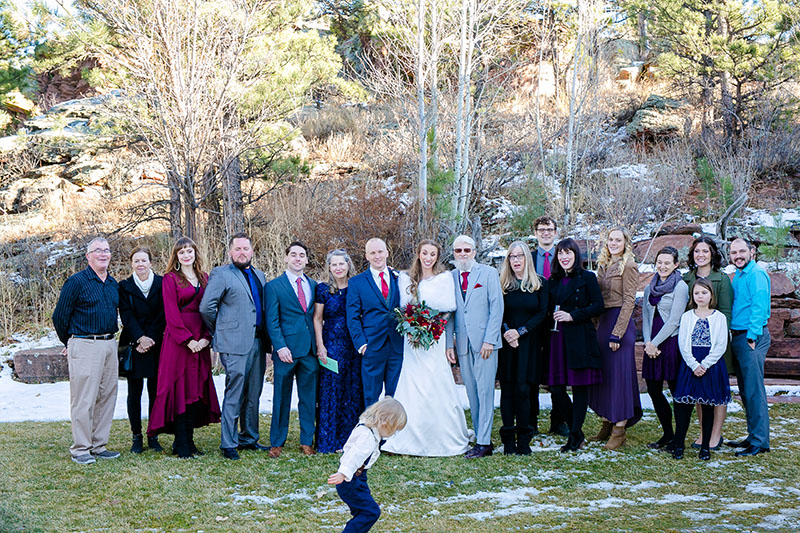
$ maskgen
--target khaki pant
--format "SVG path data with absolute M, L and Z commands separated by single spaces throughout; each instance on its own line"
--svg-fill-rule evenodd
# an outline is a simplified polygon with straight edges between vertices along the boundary
M 70 406 L 73 443 L 69 452 L 75 457 L 91 453 L 99 453 L 105 450 L 108 442 L 117 396 L 118 373 L 117 340 L 92 340 L 72 337 L 67 343 L 70 384 Z

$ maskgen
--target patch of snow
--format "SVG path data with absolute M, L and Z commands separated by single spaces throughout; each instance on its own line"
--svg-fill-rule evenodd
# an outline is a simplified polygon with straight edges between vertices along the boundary
M 711 496 L 699 495 L 687 495 L 675 494 L 669 493 L 657 498 L 648 497 L 644 498 L 639 498 L 636 500 L 643 504 L 664 505 L 676 503 L 707 501 L 713 498 Z
M 745 488 L 745 491 L 752 494 L 758 494 L 773 497 L 780 497 L 783 495 L 776 489 L 776 485 L 782 484 L 785 480 L 774 478 L 772 479 L 768 479 L 750 482 Z
M 768 505 L 767 503 L 749 502 L 744 502 L 740 503 L 729 504 L 724 507 L 733 511 L 747 511 L 760 508 L 767 507 Z

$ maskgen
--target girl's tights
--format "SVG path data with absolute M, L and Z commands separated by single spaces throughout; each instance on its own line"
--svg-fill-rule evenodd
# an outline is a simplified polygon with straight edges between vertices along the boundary
M 646 380 L 648 394 L 651 399 L 658 418 L 664 433 L 664 439 L 668 441 L 672 439 L 674 435 L 672 421 L 672 409 L 668 401 L 663 392 L 663 380 Z M 674 394 L 676 384 L 676 380 L 668 380 L 667 382 L 670 392 Z
M 691 420 L 694 404 L 676 403 L 674 405 L 676 424 L 676 428 L 674 440 L 674 444 L 675 448 L 684 448 L 685 444 L 685 439 Z M 714 405 L 701 405 L 702 413 L 702 424 L 701 428 L 702 440 L 701 449 L 710 449 L 710 439 L 714 421 Z

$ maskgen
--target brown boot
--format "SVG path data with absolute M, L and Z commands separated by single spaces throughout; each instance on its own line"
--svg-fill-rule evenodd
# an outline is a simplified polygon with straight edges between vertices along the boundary
M 609 450 L 615 450 L 622 446 L 626 441 L 626 428 L 623 426 L 614 426 L 610 438 L 604 447 Z
M 611 422 L 603 420 L 602 426 L 598 434 L 588 440 L 595 441 L 599 441 L 606 440 L 610 437 L 612 430 L 613 425 Z

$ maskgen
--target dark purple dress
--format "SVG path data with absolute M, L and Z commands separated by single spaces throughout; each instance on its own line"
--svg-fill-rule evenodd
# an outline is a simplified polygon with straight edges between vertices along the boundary
M 651 358 L 645 354 L 642 363 L 642 377 L 647 380 L 662 381 L 671 381 L 677 378 L 679 365 L 682 361 L 679 349 L 678 336 L 674 335 L 669 337 L 656 347 L 662 352 L 655 358 Z M 652 324 L 652 338 L 657 335 L 665 324 L 656 307 L 654 314 Z M 651 296 L 650 299 L 652 305 L 656 306 L 659 301 Z
M 362 357 L 354 348 L 346 323 L 346 302 L 347 288 L 341 289 L 331 295 L 329 284 L 319 283 L 316 287 L 315 302 L 324 305 L 322 337 L 329 357 L 337 361 L 339 374 L 320 367 L 319 379 L 317 441 L 317 448 L 320 453 L 331 453 L 342 449 L 352 430 L 358 423 L 359 416 L 364 410 L 364 401 L 361 377 L 361 367 Z
M 602 380 L 601 369 L 591 368 L 572 369 L 568 367 L 565 346 L 565 337 L 563 331 L 564 327 L 559 327 L 557 332 L 550 331 L 550 346 L 549 363 L 547 375 L 547 385 L 564 385 L 577 386 L 599 384 Z M 570 279 L 566 277 L 561 280 L 561 285 L 565 287 L 569 283 Z
M 639 388 L 636 372 L 634 349 L 636 335 L 633 320 L 630 319 L 617 351 L 612 351 L 609 345 L 609 339 L 619 316 L 621 307 L 607 308 L 600 318 L 597 330 L 597 336 L 601 354 L 601 366 L 603 381 L 589 389 L 589 405 L 595 413 L 613 423 L 627 419 L 626 428 L 634 425 L 642 416 Z

